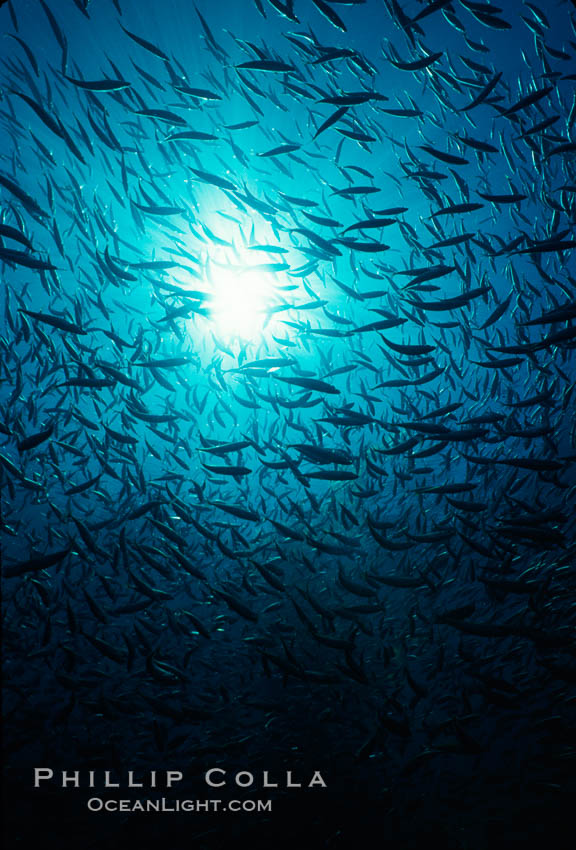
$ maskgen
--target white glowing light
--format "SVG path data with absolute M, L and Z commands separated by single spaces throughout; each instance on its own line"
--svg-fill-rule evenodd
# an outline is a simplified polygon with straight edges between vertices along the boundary
M 267 273 L 233 268 L 217 267 L 212 270 L 213 286 L 212 285 L 213 297 L 211 311 L 215 334 L 222 339 L 231 340 L 236 338 L 245 341 L 254 339 L 261 334 L 268 319 L 267 310 L 271 303 L 274 293 L 273 276 Z

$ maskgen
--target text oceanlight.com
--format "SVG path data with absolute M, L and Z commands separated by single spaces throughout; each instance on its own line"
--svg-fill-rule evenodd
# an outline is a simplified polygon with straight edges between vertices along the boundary
M 87 809 L 92 812 L 151 813 L 179 813 L 242 812 L 272 812 L 272 800 L 233 800 L 225 801 L 217 799 L 205 800 L 173 800 L 165 798 L 146 800 L 129 800 L 105 799 L 94 797 L 87 800 Z

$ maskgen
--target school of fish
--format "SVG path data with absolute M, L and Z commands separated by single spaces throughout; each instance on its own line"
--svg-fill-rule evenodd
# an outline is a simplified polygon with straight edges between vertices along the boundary
M 200 776 L 206 766 L 324 772 L 330 786 L 325 799 L 355 799 L 364 819 L 405 848 L 433 833 L 448 849 L 510 846 L 552 819 L 561 824 L 576 788 L 576 261 L 576 12 L 569 2 L 442 0 L 249 0 L 245 2 L 138 4 L 123 0 L 11 0 L 0 4 L 0 261 L 2 272 L 0 347 L 0 448 L 4 669 L 4 730 L 9 774 L 26 803 L 15 806 L 15 836 L 31 809 L 21 772 L 33 764 L 148 767 L 171 764 Z M 355 847 L 354 819 L 345 807 L 301 815 L 310 846 Z M 186 827 L 198 847 L 230 847 L 230 836 L 208 819 Z M 53 846 L 75 848 L 88 827 L 71 813 L 68 833 Z M 125 846 L 108 820 L 105 844 L 82 837 L 85 847 Z M 254 821 L 233 826 L 258 847 Z M 144 825 L 157 846 L 168 826 Z

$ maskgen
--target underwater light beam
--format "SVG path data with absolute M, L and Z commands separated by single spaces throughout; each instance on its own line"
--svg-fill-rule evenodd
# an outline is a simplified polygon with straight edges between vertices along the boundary
M 261 335 L 269 317 L 269 309 L 274 293 L 274 283 L 272 274 L 240 268 L 221 267 L 213 272 L 213 301 L 211 307 L 211 312 L 214 328 L 219 337 L 228 341 L 235 339 L 246 341 L 254 340 Z

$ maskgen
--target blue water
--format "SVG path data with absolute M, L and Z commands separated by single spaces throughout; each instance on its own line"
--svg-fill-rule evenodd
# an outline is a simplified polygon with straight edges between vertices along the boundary
M 568 833 L 568 805 L 574 789 L 574 504 L 575 132 L 575 21 L 570 4 L 482 3 L 296 2 L 141 3 L 25 0 L 1 5 L 0 170 L 2 293 L 0 420 L 2 500 L 5 773 L 9 846 L 27 847 L 41 828 L 46 847 L 230 846 L 356 846 L 368 826 L 392 847 L 420 847 L 431 838 L 456 849 L 541 844 L 554 824 Z M 98 814 L 87 811 L 88 787 L 61 789 L 58 771 L 182 771 L 183 781 L 165 797 L 213 799 L 204 775 L 211 767 L 228 771 L 229 784 L 219 796 L 273 801 L 268 813 Z M 306 786 L 319 770 L 327 787 L 285 789 L 286 770 Z M 34 767 L 52 768 L 56 778 L 34 789 Z M 243 791 L 232 780 L 243 769 L 257 778 Z M 262 789 L 262 771 L 280 779 L 280 789 Z M 157 798 L 158 793 L 122 791 L 125 799 Z

